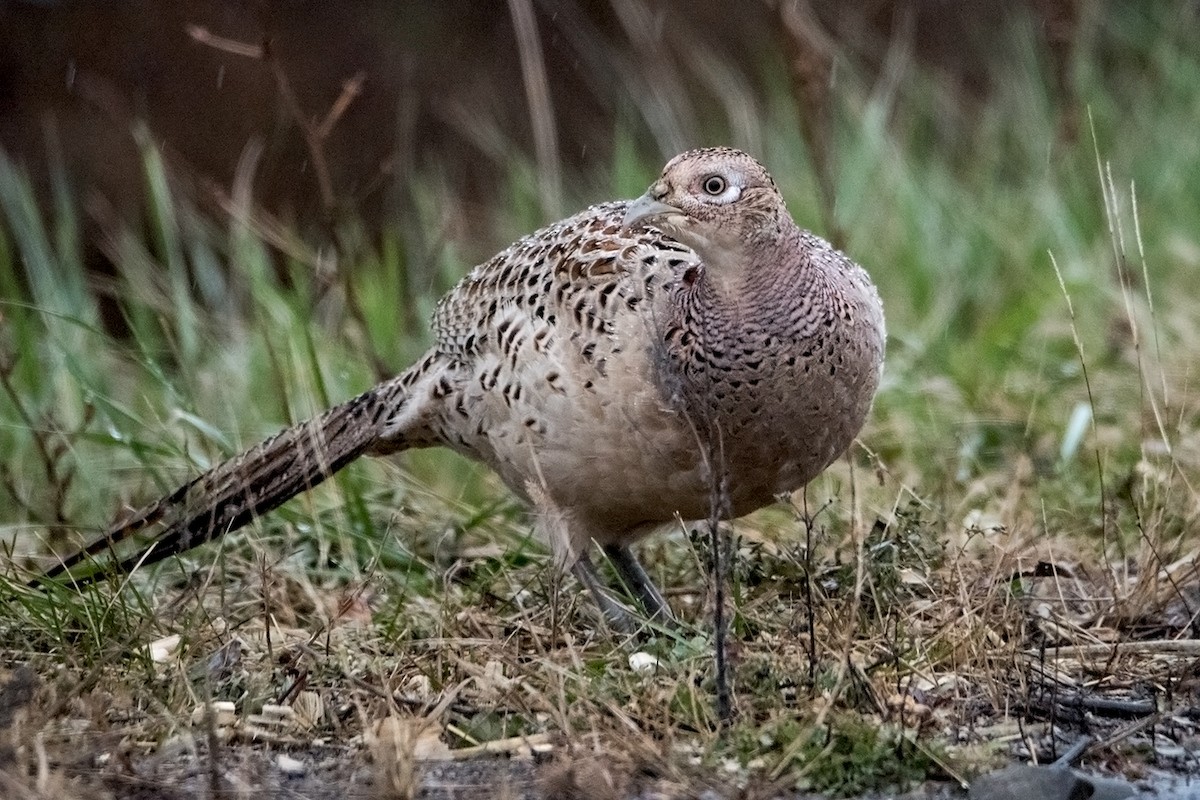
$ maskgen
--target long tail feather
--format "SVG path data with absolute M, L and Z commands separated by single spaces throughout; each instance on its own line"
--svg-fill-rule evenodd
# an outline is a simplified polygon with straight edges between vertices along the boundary
M 161 523 L 162 527 L 147 546 L 116 563 L 123 572 L 137 565 L 154 563 L 217 538 L 274 509 L 292 497 L 317 485 L 370 449 L 377 442 L 384 420 L 403 402 L 398 379 L 371 390 L 312 419 L 285 430 L 198 477 L 109 530 L 106 535 L 51 568 L 35 582 L 56 578 L 127 540 Z M 72 579 L 77 585 L 93 582 L 104 573 L 98 571 Z

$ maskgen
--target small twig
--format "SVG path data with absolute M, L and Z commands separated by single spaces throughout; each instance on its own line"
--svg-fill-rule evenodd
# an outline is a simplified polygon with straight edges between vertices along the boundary
M 719 521 L 718 506 L 714 501 L 712 513 L 708 522 L 711 543 L 715 586 L 714 609 L 714 652 L 716 672 L 716 709 L 719 724 L 725 728 L 732 720 L 732 697 L 728 661 L 728 632 L 729 622 L 726 610 L 726 583 L 728 579 L 728 560 L 725 556 L 725 538 L 721 532 Z
M 366 78 L 365 72 L 360 71 L 351 78 L 343 82 L 341 92 L 322 121 L 316 128 L 315 134 L 318 139 L 322 141 L 327 138 L 338 121 L 361 93 L 363 84 Z
M 801 587 L 804 600 L 807 630 L 808 684 L 810 692 L 815 690 L 817 665 L 818 661 L 815 606 L 816 598 L 813 589 L 814 578 L 813 555 L 813 536 L 817 519 L 833 505 L 833 499 L 829 498 L 814 512 L 809 511 L 807 485 L 801 491 L 801 504 L 798 509 L 792 502 L 790 504 L 804 530 L 804 551 L 799 558 L 803 576 Z
M 270 68 L 285 108 L 301 132 L 312 163 L 323 207 L 327 214 L 333 211 L 336 200 L 329 166 L 322 145 L 338 121 L 361 92 L 366 75 L 360 72 L 343 83 L 341 92 L 319 124 L 305 114 L 288 76 L 275 52 L 269 39 L 258 45 L 254 45 L 215 35 L 202 26 L 190 25 L 186 29 L 189 36 L 198 43 L 226 52 L 262 61 Z
M 1124 728 L 1117 731 L 1109 737 L 1095 743 L 1091 750 L 1099 750 L 1113 747 L 1122 741 L 1140 732 L 1157 724 L 1162 718 L 1162 714 L 1154 714 L 1132 722 Z
M 1157 712 L 1156 702 L 1149 700 L 1123 700 L 1089 696 L 1077 693 L 1060 695 L 1057 700 L 1059 705 L 1080 708 L 1099 716 L 1107 717 L 1133 719 L 1148 716 Z
M 1056 759 L 1051 766 L 1062 767 L 1070 767 L 1080 759 L 1095 739 L 1089 735 L 1083 735 L 1073 743 L 1071 747 Z
M 21 396 L 12 381 L 12 375 L 15 370 L 15 361 L 6 354 L 1 354 L 0 359 L 0 384 L 8 395 L 21 421 L 30 432 L 48 482 L 54 484 L 56 473 L 55 462 L 40 430 L 22 401 Z
M 95 408 L 89 404 L 85 406 L 83 416 L 77 428 L 68 431 L 61 428 L 50 414 L 44 415 L 40 423 L 35 420 L 12 379 L 16 366 L 15 356 L 0 350 L 0 387 L 9 398 L 20 420 L 29 432 L 51 492 L 50 508 L 36 508 L 20 494 L 14 475 L 8 465 L 0 465 L 0 484 L 4 489 L 30 518 L 44 522 L 57 532 L 71 524 L 66 510 L 71 487 L 76 474 L 75 467 L 68 463 L 64 465 L 64 458 L 70 451 L 71 442 L 91 423 Z
M 709 450 L 709 472 L 712 483 L 710 490 L 710 514 L 708 522 L 712 555 L 711 567 L 714 583 L 714 656 L 716 676 L 716 709 L 719 726 L 723 728 L 729 725 L 733 717 L 731 681 L 728 660 L 728 640 L 729 618 L 726 607 L 726 586 L 729 579 L 729 563 L 726 536 L 722 534 L 720 520 L 728 515 L 729 508 L 728 477 L 726 471 L 718 466 L 724 464 L 722 441 L 718 432 L 715 444 L 710 439 Z
M 219 36 L 213 34 L 205 27 L 193 24 L 188 24 L 185 29 L 188 35 L 195 41 L 206 46 L 225 52 L 262 61 L 265 55 L 263 46 L 259 44 L 251 44 Z
M 464 761 L 487 755 L 520 755 L 527 752 L 532 753 L 536 747 L 543 752 L 551 752 L 554 748 L 557 734 L 545 733 L 539 733 L 512 737 L 484 742 L 478 745 L 452 749 L 449 753 L 449 757 L 455 761 Z
M 812 720 L 812 729 L 824 727 L 826 719 L 845 689 L 848 677 L 853 681 L 856 670 L 852 662 L 851 654 L 858 624 L 858 611 L 861 601 L 866 568 L 863 547 L 863 536 L 856 536 L 856 579 L 854 596 L 850 609 L 850 619 L 847 624 L 843 651 L 837 665 L 837 670 L 832 688 L 823 695 L 823 700 Z M 807 743 L 806 737 L 795 738 L 777 761 L 769 776 L 771 780 L 778 780 L 791 762 L 797 756 Z M 833 745 L 832 739 L 829 745 L 807 763 L 799 774 L 805 774 L 830 753 Z
M 269 40 L 263 44 L 264 55 L 263 59 L 270 67 L 285 107 L 302 134 L 312 162 L 323 208 L 327 213 L 333 210 L 335 201 L 328 163 L 324 155 L 322 138 L 317 135 L 317 128 L 305 114 L 281 62 L 275 54 Z
M 280 219 L 262 208 L 250 208 L 250 204 L 234 197 L 216 182 L 205 178 L 200 178 L 198 182 L 221 212 L 236 219 L 266 244 L 293 260 L 322 272 L 332 268 L 330 260 L 310 248 L 298 237 L 294 235 Z
M 1190 657 L 1200 656 L 1200 640 L 1185 639 L 1187 640 L 1159 640 L 1136 642 L 1115 642 L 1110 644 L 1064 645 L 1053 648 L 1054 658 L 1081 658 L 1094 656 L 1105 657 L 1112 657 L 1128 655 L 1176 655 Z M 1037 650 L 1028 650 L 1025 655 L 1037 657 Z
M 812 574 L 813 544 L 812 536 L 814 519 L 809 515 L 807 486 L 802 490 L 803 506 L 803 519 L 805 538 L 805 554 L 802 562 L 804 571 L 803 590 L 805 602 L 808 631 L 808 651 L 809 661 L 808 678 L 810 691 L 815 690 L 816 684 L 817 654 L 816 627 L 814 599 L 812 588 L 813 578 Z
M 273 615 L 271 603 L 271 575 L 265 557 L 259 557 L 259 578 L 262 589 L 262 608 L 266 650 L 269 662 L 275 662 L 272 634 L 273 622 Z

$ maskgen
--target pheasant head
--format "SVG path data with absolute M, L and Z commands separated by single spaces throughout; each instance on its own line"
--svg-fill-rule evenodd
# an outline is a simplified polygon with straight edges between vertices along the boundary
M 710 270 L 726 278 L 740 274 L 752 260 L 747 250 L 783 240 L 784 231 L 795 227 L 775 183 L 762 165 L 744 152 L 730 148 L 706 148 L 686 152 L 669 161 L 660 176 L 641 197 L 631 202 L 624 218 L 625 227 L 653 226 L 694 250 Z

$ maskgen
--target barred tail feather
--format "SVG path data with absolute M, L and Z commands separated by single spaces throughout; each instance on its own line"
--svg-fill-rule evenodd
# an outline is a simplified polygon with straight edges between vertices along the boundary
M 105 536 L 55 565 L 36 582 L 70 574 L 72 569 L 115 547 L 119 543 L 161 524 L 149 544 L 116 563 L 123 572 L 137 565 L 157 562 L 217 538 L 274 509 L 292 497 L 314 487 L 375 446 L 386 418 L 403 402 L 401 385 L 398 379 L 375 388 L 312 419 L 285 430 L 203 474 L 110 529 Z M 103 573 L 95 572 L 71 580 L 78 585 L 93 582 Z

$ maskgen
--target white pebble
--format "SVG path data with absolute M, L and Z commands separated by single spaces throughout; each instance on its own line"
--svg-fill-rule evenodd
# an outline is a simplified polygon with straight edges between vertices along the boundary
M 629 656 L 629 663 L 630 667 L 634 672 L 643 673 L 650 673 L 655 671 L 659 664 L 658 658 L 644 651 L 640 651 L 634 653 Z
M 307 766 L 301 761 L 282 753 L 277 756 L 276 763 L 278 768 L 283 775 L 294 776 L 304 775 Z

